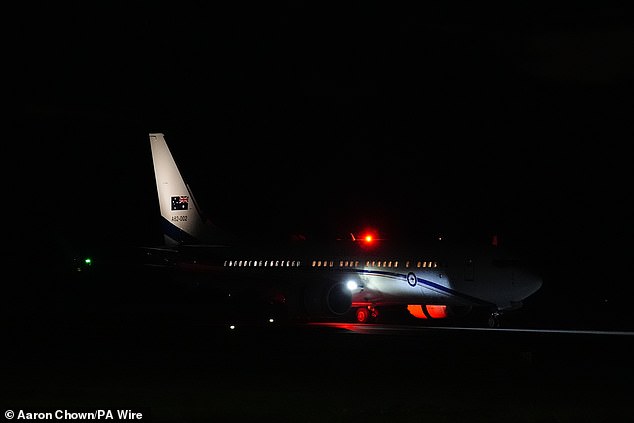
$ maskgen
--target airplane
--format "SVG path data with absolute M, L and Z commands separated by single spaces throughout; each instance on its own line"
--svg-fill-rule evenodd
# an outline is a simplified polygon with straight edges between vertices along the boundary
M 540 290 L 542 278 L 522 261 L 492 243 L 477 248 L 437 240 L 432 243 L 409 243 L 402 245 L 383 239 L 351 235 L 350 239 L 336 239 L 331 242 L 290 241 L 286 243 L 241 242 L 222 231 L 207 218 L 196 201 L 190 187 L 185 181 L 167 145 L 164 133 L 149 133 L 164 242 L 161 246 L 145 249 L 145 255 L 148 265 L 167 267 L 197 292 L 209 292 L 211 297 L 240 299 L 244 313 L 257 310 L 293 320 L 337 319 L 360 323 L 376 322 L 383 311 L 399 310 L 409 317 L 428 321 L 465 317 L 474 310 L 485 310 L 489 327 L 499 327 L 502 314 L 521 308 L 524 300 Z

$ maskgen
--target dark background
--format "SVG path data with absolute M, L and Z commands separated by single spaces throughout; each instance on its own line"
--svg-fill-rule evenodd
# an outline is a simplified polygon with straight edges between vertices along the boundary
M 607 7 L 541 8 L 520 3 L 500 9 L 448 4 L 411 7 L 382 2 L 350 2 L 328 5 L 318 2 L 260 2 L 223 5 L 201 2 L 112 6 L 78 3 L 23 6 L 10 13 L 4 71 L 11 130 L 3 143 L 5 204 L 3 215 L 9 237 L 3 254 L 26 270 L 121 245 L 154 245 L 161 242 L 148 132 L 163 132 L 199 203 L 217 224 L 245 238 L 284 239 L 300 233 L 308 239 L 341 237 L 372 227 L 383 237 L 413 239 L 431 234 L 486 239 L 495 233 L 507 245 L 530 252 L 544 269 L 545 283 L 536 308 L 569 324 L 579 318 L 586 325 L 599 319 L 608 328 L 629 327 L 632 318 L 626 298 L 631 282 L 632 211 L 630 158 L 634 30 L 623 9 Z

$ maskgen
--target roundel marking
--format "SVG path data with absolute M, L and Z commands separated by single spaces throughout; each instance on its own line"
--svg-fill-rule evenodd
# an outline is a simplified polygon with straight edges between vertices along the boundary
M 416 276 L 413 272 L 409 272 L 407 276 L 407 281 L 409 285 L 413 287 L 416 286 L 417 282 L 417 280 Z

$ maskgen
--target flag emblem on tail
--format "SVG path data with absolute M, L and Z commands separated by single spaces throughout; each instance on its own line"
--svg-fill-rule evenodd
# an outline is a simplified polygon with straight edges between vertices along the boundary
M 177 210 L 188 210 L 188 196 L 172 196 L 171 199 L 171 209 L 172 211 Z

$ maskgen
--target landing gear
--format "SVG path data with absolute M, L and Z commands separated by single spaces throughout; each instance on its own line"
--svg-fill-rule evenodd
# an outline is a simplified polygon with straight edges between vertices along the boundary
M 501 313 L 497 312 L 493 312 L 490 316 L 488 320 L 488 327 L 491 328 L 499 328 L 501 324 Z
M 357 324 L 358 323 L 367 323 L 371 320 L 377 319 L 378 315 L 378 310 L 371 306 L 363 306 L 365 307 L 360 307 L 356 309 L 355 314 Z
M 370 310 L 364 307 L 361 307 L 356 310 L 356 321 L 359 323 L 365 323 L 369 320 L 370 316 Z

